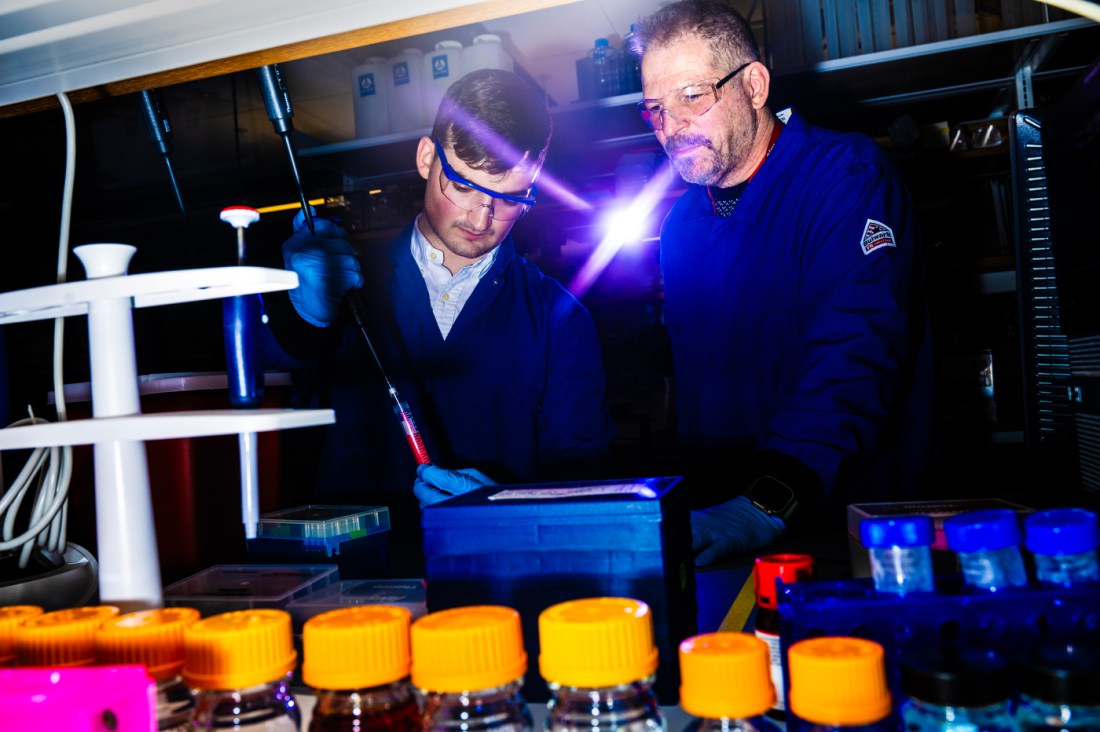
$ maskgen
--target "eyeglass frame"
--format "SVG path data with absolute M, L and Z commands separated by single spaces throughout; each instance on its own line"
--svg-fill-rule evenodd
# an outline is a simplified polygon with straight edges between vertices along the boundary
M 536 186 L 532 184 L 529 196 L 525 197 L 507 194 L 491 190 L 475 183 L 458 174 L 449 163 L 438 139 L 432 138 L 444 176 L 451 182 L 463 185 L 485 194 L 495 199 L 508 201 L 525 206 L 524 210 L 514 220 L 521 218 L 536 202 L 537 191 Z M 488 208 L 491 216 L 495 218 L 491 205 L 480 204 L 472 209 L 466 209 L 447 197 L 448 201 L 466 211 L 473 211 L 483 206 Z M 446 196 L 441 180 L 441 192 Z
M 669 108 L 663 105 L 663 99 L 650 98 L 641 100 L 637 104 L 638 112 L 647 126 L 653 131 L 661 131 L 664 127 L 664 114 L 673 114 Z M 686 119 L 695 119 L 710 111 L 720 100 L 718 93 L 720 89 L 747 67 L 757 62 L 751 59 L 712 84 L 712 91 L 714 95 L 714 102 L 706 109 Z M 656 115 L 662 120 L 659 127 L 655 126 L 652 121 L 653 114 L 646 107 L 646 102 L 662 102 L 662 106 Z M 706 79 L 680 87 L 677 91 L 704 84 L 710 80 Z M 677 116 L 677 120 L 686 121 Z

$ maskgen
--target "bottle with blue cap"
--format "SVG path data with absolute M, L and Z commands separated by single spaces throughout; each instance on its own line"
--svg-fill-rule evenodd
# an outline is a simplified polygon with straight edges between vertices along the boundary
M 1034 513 L 1025 519 L 1025 546 L 1034 555 L 1036 577 L 1041 583 L 1068 587 L 1073 585 L 1100 581 L 1100 570 L 1097 548 L 1100 543 L 1097 514 L 1084 508 L 1057 508 Z
M 985 591 L 994 592 L 1013 587 L 1027 586 L 1027 576 L 1019 546 L 1021 538 L 1017 513 L 1011 509 L 990 509 L 966 512 L 949 518 L 943 524 L 948 547 L 957 553 L 964 581 L 969 587 Z
M 874 517 L 864 519 L 860 525 L 861 542 L 868 549 L 874 586 L 878 592 L 902 595 L 917 592 L 930 592 L 934 590 L 931 548 L 934 536 L 934 526 L 931 517 L 924 515 L 903 515 L 891 517 Z

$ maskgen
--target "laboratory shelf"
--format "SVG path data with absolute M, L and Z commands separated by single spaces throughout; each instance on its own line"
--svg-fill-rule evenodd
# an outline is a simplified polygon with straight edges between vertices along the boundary
M 0 325 L 88 314 L 88 302 L 108 299 L 131 298 L 132 307 L 139 308 L 223 298 L 240 295 L 292 289 L 298 286 L 298 274 L 278 269 L 242 266 L 200 268 L 90 279 L 32 288 L 0 294 Z
M 257 409 L 253 410 L 205 410 L 103 417 L 7 428 L 0 431 L 0 450 L 40 447 L 92 444 L 110 441 L 145 441 L 166 439 L 200 437 L 291 429 L 331 424 L 335 422 L 334 411 L 329 409 L 301 410 L 279 409 Z

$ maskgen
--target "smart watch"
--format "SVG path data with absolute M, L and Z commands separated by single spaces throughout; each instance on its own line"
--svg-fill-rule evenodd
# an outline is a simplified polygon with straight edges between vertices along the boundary
M 797 510 L 799 505 L 795 492 L 790 486 L 772 475 L 764 475 L 754 480 L 750 485 L 747 492 L 747 496 L 752 504 L 769 515 L 777 517 L 787 523 Z

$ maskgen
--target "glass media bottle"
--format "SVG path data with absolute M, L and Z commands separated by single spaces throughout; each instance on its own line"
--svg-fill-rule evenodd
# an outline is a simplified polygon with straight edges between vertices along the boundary
M 764 641 L 744 633 L 720 632 L 687 638 L 678 646 L 681 674 L 680 707 L 697 718 L 684 732 L 779 732 L 780 726 L 763 715 L 774 705 L 776 696 L 770 673 L 770 650 Z

